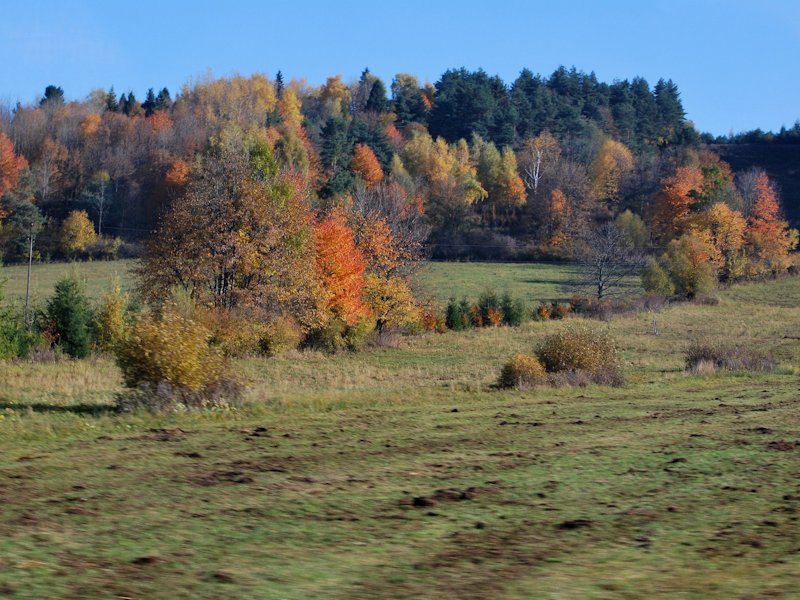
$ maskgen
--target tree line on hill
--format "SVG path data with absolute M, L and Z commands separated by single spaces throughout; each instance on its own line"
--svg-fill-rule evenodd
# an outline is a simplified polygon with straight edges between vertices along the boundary
M 257 309 L 269 317 L 289 314 L 307 335 L 334 319 L 350 328 L 369 314 L 381 328 L 380 309 L 410 295 L 406 278 L 422 257 L 579 260 L 608 278 L 607 264 L 639 267 L 642 253 L 655 256 L 647 280 L 660 291 L 696 292 L 689 279 L 700 269 L 730 281 L 788 270 L 798 238 L 783 218 L 777 191 L 763 171 L 735 172 L 705 145 L 684 113 L 677 85 L 662 78 L 653 88 L 642 78 L 602 84 L 594 75 L 560 68 L 547 78 L 525 70 L 509 85 L 494 75 L 463 69 L 447 70 L 435 84 L 422 84 L 412 75 L 398 73 L 389 86 L 367 70 L 349 85 L 336 75 L 319 86 L 260 75 L 207 78 L 186 85 L 175 98 L 164 88 L 139 102 L 132 92 L 94 91 L 82 102 L 66 102 L 62 88 L 50 85 L 37 103 L 0 111 L 0 242 L 4 260 L 116 256 L 136 241 L 142 254 L 141 291 L 147 298 L 162 298 L 176 286 L 187 290 L 196 302 L 222 310 Z M 596 295 L 603 296 L 609 283 L 600 281 Z

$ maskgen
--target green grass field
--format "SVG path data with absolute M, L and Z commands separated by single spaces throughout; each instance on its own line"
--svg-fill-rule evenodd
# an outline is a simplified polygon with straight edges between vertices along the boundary
M 56 282 L 63 277 L 74 275 L 84 283 L 87 295 L 94 299 L 100 298 L 108 289 L 115 277 L 119 279 L 123 288 L 127 290 L 133 287 L 134 282 L 130 272 L 136 262 L 132 260 L 79 262 L 67 263 L 42 263 L 33 265 L 31 276 L 31 297 L 34 304 L 45 302 L 52 295 Z M 27 280 L 27 265 L 0 266 L 0 281 L 6 280 L 3 290 L 7 300 L 14 302 L 24 302 Z
M 624 359 L 626 386 L 501 392 L 491 387 L 503 362 L 569 322 L 530 323 L 525 326 L 402 338 L 392 347 L 331 357 L 312 352 L 234 363 L 249 385 L 245 404 L 236 410 L 168 416 L 118 415 L 110 410 L 121 381 L 114 365 L 105 358 L 52 364 L 0 363 L 0 594 L 24 598 L 797 598 L 800 586 L 800 277 L 727 289 L 716 306 L 683 303 L 656 314 L 660 335 L 651 335 L 653 314 L 642 314 L 597 324 L 616 336 Z M 433 298 L 476 294 L 492 284 L 535 300 L 556 298 L 569 274 L 518 265 L 433 265 L 418 279 Z M 688 376 L 682 371 L 683 351 L 691 340 L 729 341 L 772 354 L 781 364 L 776 373 Z
M 580 270 L 577 266 L 562 264 L 520 264 L 429 262 L 415 276 L 416 288 L 420 295 L 440 307 L 452 298 L 460 299 L 465 296 L 474 301 L 485 291 L 492 289 L 500 293 L 507 291 L 533 305 L 543 301 L 566 300 L 576 291 L 580 291 Z M 124 289 L 133 289 L 134 282 L 131 271 L 137 262 L 130 260 L 90 262 L 35 264 L 32 271 L 32 295 L 35 301 L 42 302 L 52 294 L 56 282 L 62 277 L 73 274 L 85 283 L 87 294 L 96 300 L 105 293 L 114 277 L 119 277 Z M 27 267 L 22 264 L 0 268 L 0 280 L 6 279 L 5 294 L 9 300 L 18 302 L 25 298 Z M 624 293 L 640 291 L 639 279 L 629 278 L 619 290 Z

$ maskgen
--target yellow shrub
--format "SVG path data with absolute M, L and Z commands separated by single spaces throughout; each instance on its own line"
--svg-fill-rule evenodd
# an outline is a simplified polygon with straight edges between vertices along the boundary
M 127 296 L 122 293 L 118 278 L 112 282 L 111 290 L 104 296 L 101 304 L 95 314 L 95 338 L 98 349 L 102 351 L 111 351 L 114 347 L 123 337 L 125 329 L 125 311 L 127 303 Z
M 614 342 L 606 333 L 587 327 L 574 327 L 546 337 L 537 351 L 537 356 L 546 370 L 550 372 L 573 371 L 581 370 L 593 373 L 604 371 L 618 372 L 617 354 Z
M 290 317 L 281 316 L 265 325 L 261 334 L 260 345 L 261 351 L 268 356 L 275 356 L 297 348 L 302 340 L 302 333 L 301 329 L 295 320 Z
M 136 387 L 142 384 L 168 384 L 196 391 L 216 384 L 223 378 L 225 365 L 221 351 L 209 345 L 210 333 L 206 327 L 168 307 L 160 317 L 151 315 L 143 316 L 132 325 L 124 338 L 115 349 L 117 363 L 121 369 L 125 383 L 129 387 Z
M 539 360 L 533 356 L 522 354 L 517 354 L 510 359 L 503 367 L 499 378 L 498 385 L 504 388 L 509 388 L 514 387 L 522 389 L 538 384 L 544 383 L 546 375 L 545 370 Z

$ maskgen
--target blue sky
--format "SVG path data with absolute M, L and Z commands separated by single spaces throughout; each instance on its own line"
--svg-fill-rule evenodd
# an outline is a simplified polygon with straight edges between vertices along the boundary
M 29 0 L 25 3 L 0 0 L 0 101 L 33 101 L 49 83 L 63 86 L 69 99 L 82 99 L 93 88 L 114 86 L 118 92 L 132 90 L 141 100 L 148 87 L 178 90 L 183 83 L 210 70 L 216 75 L 263 72 L 272 77 L 276 71 L 317 84 L 330 74 L 342 74 L 346 80 L 356 79 L 365 65 L 388 82 L 396 72 L 409 72 L 434 83 L 445 69 L 455 67 L 482 68 L 510 82 L 524 66 L 547 75 L 561 64 L 595 72 L 602 81 L 643 75 L 653 85 L 659 77 L 672 78 L 679 86 L 687 113 L 700 130 L 720 134 L 756 128 L 776 129 L 800 119 L 800 81 L 797 64 L 800 53 L 800 0 L 574 0 L 570 2 L 497 0 L 445 2 L 409 0 L 392 1 L 205 1 L 151 3 Z

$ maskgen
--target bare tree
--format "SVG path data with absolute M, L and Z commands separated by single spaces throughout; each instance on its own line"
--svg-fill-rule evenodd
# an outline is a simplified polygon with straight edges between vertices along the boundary
M 590 288 L 598 300 L 621 292 L 625 279 L 640 272 L 645 263 L 646 255 L 642 250 L 637 249 L 629 236 L 612 221 L 587 230 L 579 240 L 578 261 L 582 268 L 582 287 Z
M 758 195 L 757 186 L 757 182 L 760 176 L 764 173 L 763 169 L 756 167 L 752 167 L 744 171 L 737 173 L 735 178 L 737 190 L 741 196 L 742 202 L 742 212 L 745 217 L 749 216 L 757 200 Z
M 519 169 L 526 187 L 530 191 L 535 195 L 538 191 L 540 181 L 544 173 L 549 170 L 560 158 L 561 150 L 558 142 L 549 132 L 545 131 L 536 137 L 525 140 L 521 149 L 518 153 Z

